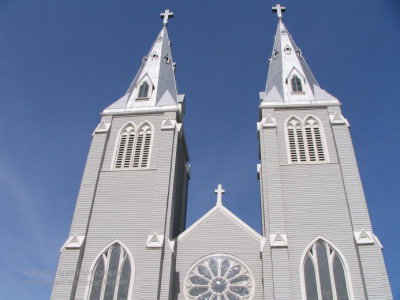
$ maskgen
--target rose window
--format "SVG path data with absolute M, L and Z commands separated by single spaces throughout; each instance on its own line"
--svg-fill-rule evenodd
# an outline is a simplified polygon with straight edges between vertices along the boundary
M 253 277 L 245 264 L 237 259 L 231 256 L 220 254 L 216 254 L 203 258 L 191 267 L 185 281 L 185 292 L 187 299 L 194 300 L 251 300 L 254 292 L 255 285 Z

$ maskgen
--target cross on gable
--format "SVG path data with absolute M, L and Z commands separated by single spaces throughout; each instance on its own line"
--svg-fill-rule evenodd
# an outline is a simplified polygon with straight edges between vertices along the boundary
M 165 12 L 160 14 L 160 16 L 163 20 L 164 27 L 165 26 L 169 25 L 168 24 L 169 18 L 173 18 L 173 12 L 170 12 L 169 9 L 166 9 Z
M 220 184 L 218 184 L 218 188 L 213 191 L 217 194 L 217 205 L 221 205 L 222 203 L 222 194 L 226 193 L 225 192 L 225 191 L 226 190 L 222 189 L 222 185 Z
M 286 7 L 281 6 L 280 4 L 276 4 L 276 6 L 274 7 L 272 7 L 272 12 L 277 12 L 278 19 L 280 20 L 282 17 L 282 12 L 285 12 L 286 8 Z

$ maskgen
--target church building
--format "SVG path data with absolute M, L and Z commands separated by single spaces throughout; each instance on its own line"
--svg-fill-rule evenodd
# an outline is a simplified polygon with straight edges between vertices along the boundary
M 103 110 L 99 124 L 94 131 L 69 235 L 62 247 L 51 299 L 60 300 L 296 300 L 393 299 L 382 253 L 382 246 L 372 228 L 350 135 L 348 120 L 343 116 L 339 100 L 321 88 L 282 20 L 283 7 L 278 4 L 273 8 L 278 20 L 265 90 L 259 93 L 259 117 L 257 121 L 260 162 L 257 166 L 260 191 L 262 234 L 257 232 L 237 217 L 223 205 L 223 188 L 219 184 L 216 189 L 217 199 L 215 206 L 191 226 L 186 228 L 187 199 L 190 165 L 183 123 L 186 95 L 178 94 L 167 26 L 173 13 L 168 10 L 161 14 L 163 26 L 124 96 Z

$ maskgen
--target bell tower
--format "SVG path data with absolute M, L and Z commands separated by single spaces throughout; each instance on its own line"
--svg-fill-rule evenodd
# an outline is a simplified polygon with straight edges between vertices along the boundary
M 51 299 L 169 299 L 171 286 L 174 244 L 173 239 L 184 230 L 186 221 L 187 186 L 190 168 L 183 127 L 184 104 L 185 96 L 177 93 L 173 62 L 167 29 L 168 21 L 174 14 L 167 9 L 161 16 L 163 20 L 163 26 L 147 55 L 143 58 L 141 66 L 125 95 L 102 112 L 100 123 L 94 131 L 73 218 L 69 236 L 60 251 L 60 258 Z
M 379 240 L 373 233 L 350 135 L 349 123 L 342 113 L 340 101 L 321 88 L 307 64 L 301 50 L 295 43 L 282 20 L 282 14 L 286 9 L 278 4 L 272 10 L 278 14 L 278 23 L 270 62 L 266 88 L 260 95 L 258 131 L 259 135 L 260 162 L 258 169 L 261 190 L 262 228 L 268 246 L 263 251 L 264 269 L 264 283 L 265 299 L 392 299 L 391 292 Z

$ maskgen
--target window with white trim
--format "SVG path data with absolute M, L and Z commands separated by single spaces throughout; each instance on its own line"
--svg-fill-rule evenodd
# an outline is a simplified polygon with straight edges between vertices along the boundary
M 149 92 L 150 86 L 147 81 L 145 81 L 140 85 L 138 94 L 138 98 L 141 99 L 149 98 Z
M 115 243 L 104 251 L 98 259 L 92 270 L 89 294 L 88 300 L 128 300 L 132 269 L 131 262 L 127 253 L 123 247 L 118 243 Z
M 303 93 L 303 90 L 301 80 L 297 75 L 293 75 L 292 79 L 291 77 L 291 82 L 292 92 L 295 93 Z
M 326 155 L 324 146 L 321 126 L 315 117 L 309 116 L 303 123 L 299 118 L 292 116 L 287 122 L 286 126 L 289 157 L 289 161 L 292 163 L 324 162 L 326 161 Z
M 304 259 L 303 266 L 305 294 L 307 300 L 349 300 L 349 294 L 346 271 L 342 259 L 337 251 L 330 245 L 325 240 L 319 239 L 309 248 Z
M 144 168 L 147 168 L 149 165 L 151 152 L 151 148 L 153 132 L 152 128 L 150 124 L 146 122 L 140 126 L 138 130 L 136 131 L 134 126 L 130 124 L 125 127 L 121 132 L 118 145 L 116 152 L 115 162 L 114 167 L 117 169 Z

